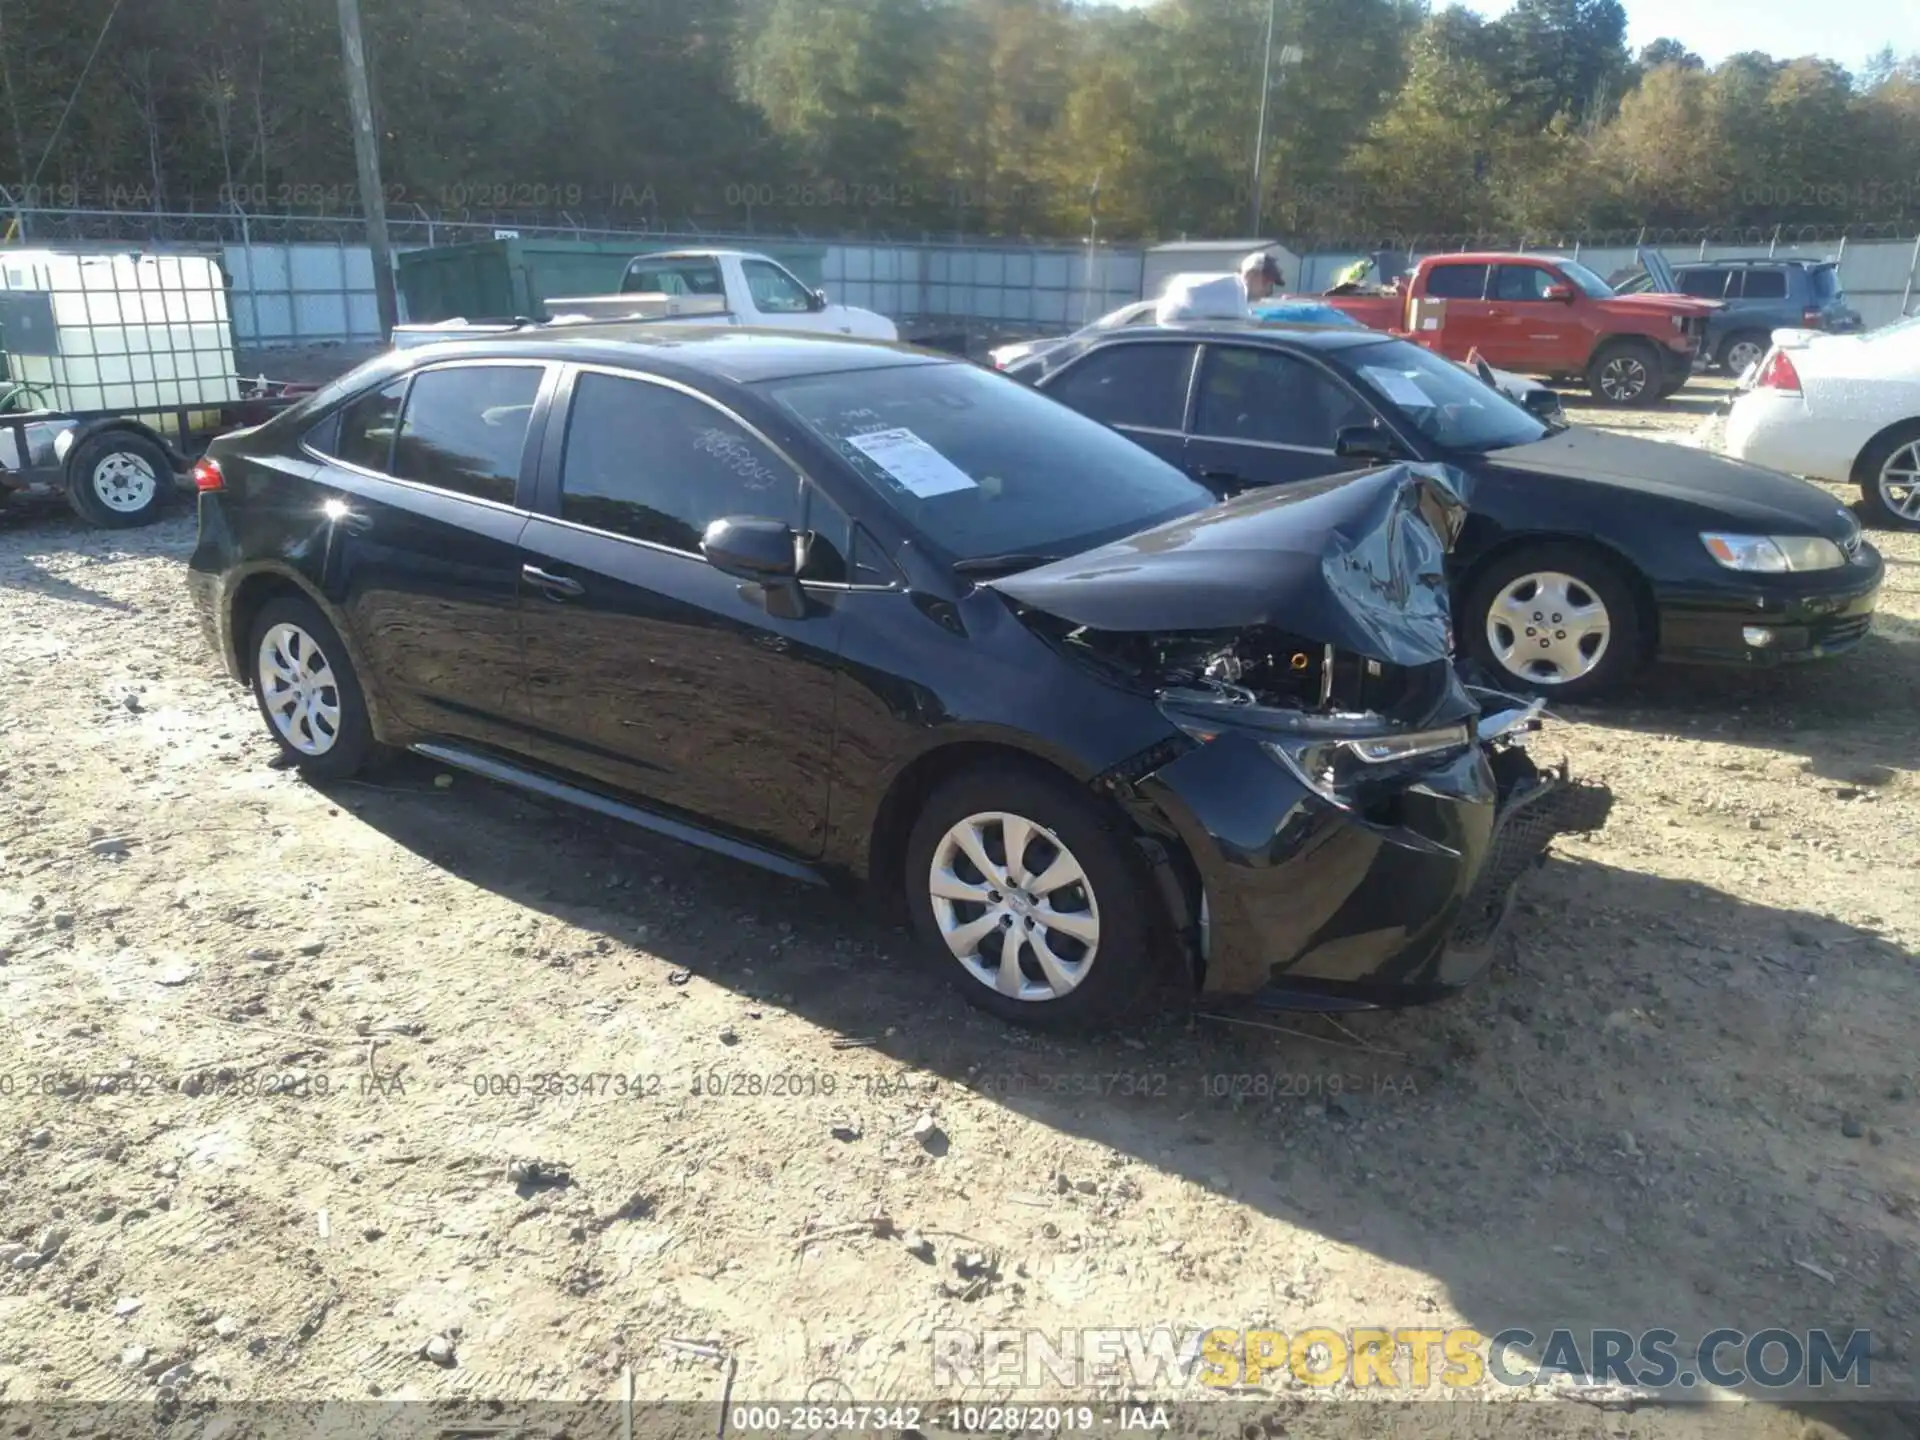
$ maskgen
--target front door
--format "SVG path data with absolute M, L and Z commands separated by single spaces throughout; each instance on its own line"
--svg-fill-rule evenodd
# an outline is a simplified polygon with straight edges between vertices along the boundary
M 530 517 L 518 501 L 531 497 L 534 459 L 527 441 L 553 366 L 491 362 L 430 367 L 363 396 L 321 425 L 307 443 L 328 458 L 317 479 L 328 495 L 324 536 L 329 590 L 338 594 L 369 674 L 397 715 L 420 730 L 512 748 L 523 732 L 526 716 L 518 611 L 520 535 Z
M 1570 368 L 1570 358 L 1586 355 L 1590 349 L 1583 322 L 1576 318 L 1574 305 L 1565 300 L 1548 298 L 1548 287 L 1564 283 L 1556 272 L 1537 264 L 1513 263 L 1495 266 L 1489 297 L 1495 313 L 1500 340 L 1497 349 L 1485 352 L 1490 364 L 1532 374 L 1555 374 Z
M 1372 424 L 1374 413 L 1338 379 L 1310 359 L 1274 348 L 1209 343 L 1204 349 L 1190 434 L 1184 448 L 1188 471 L 1218 488 L 1224 484 L 1233 489 L 1305 480 L 1359 468 L 1336 454 L 1335 443 L 1340 428 Z
M 824 845 L 840 616 L 833 596 L 812 596 L 801 619 L 771 616 L 759 591 L 708 566 L 699 540 L 712 520 L 733 516 L 772 517 L 806 528 L 802 478 L 762 437 L 713 402 L 668 382 L 584 367 L 562 383 L 543 463 L 539 509 L 521 538 L 525 564 L 521 612 L 527 648 L 530 702 L 544 759 L 703 823 L 810 857 Z

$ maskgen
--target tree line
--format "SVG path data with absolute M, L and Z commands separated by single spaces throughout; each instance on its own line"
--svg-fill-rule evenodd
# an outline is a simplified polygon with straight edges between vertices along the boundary
M 1629 227 L 1920 226 L 1920 59 L 1885 52 L 1856 74 L 1829 60 L 1743 53 L 1711 66 L 1668 39 L 1630 54 L 1619 0 L 1522 0 L 1497 21 L 1419 0 L 1273 0 L 1273 67 L 1267 76 L 1269 0 L 1156 0 L 1135 9 L 1063 0 L 362 0 L 390 214 L 558 217 L 625 228 L 1056 237 L 1148 240 L 1242 234 L 1253 224 L 1255 134 L 1266 81 L 1267 127 L 1258 194 L 1263 231 L 1326 240 L 1595 231 Z M 0 0 L 0 171 L 10 206 L 351 214 L 360 209 L 341 75 L 335 0 Z

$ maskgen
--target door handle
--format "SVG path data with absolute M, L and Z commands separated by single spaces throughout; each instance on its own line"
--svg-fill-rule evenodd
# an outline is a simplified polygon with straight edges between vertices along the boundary
M 585 594 L 585 587 L 579 582 L 571 578 L 552 574 L 530 564 L 522 566 L 522 579 L 541 590 L 550 599 L 556 601 L 579 597 Z

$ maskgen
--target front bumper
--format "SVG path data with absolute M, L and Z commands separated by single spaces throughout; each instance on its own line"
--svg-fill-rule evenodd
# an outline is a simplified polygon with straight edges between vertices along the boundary
M 1663 592 L 1659 597 L 1660 660 L 1667 662 L 1766 668 L 1834 657 L 1857 647 L 1870 633 L 1884 577 L 1884 562 L 1871 543 L 1861 540 L 1859 557 L 1840 570 L 1777 577 L 1740 577 L 1746 583 Z M 1752 643 L 1765 635 L 1765 644 Z
M 1521 750 L 1476 747 L 1414 776 L 1390 798 L 1359 811 L 1339 809 L 1304 787 L 1247 739 L 1226 736 L 1181 756 L 1140 781 L 1136 792 L 1178 831 L 1197 868 L 1204 896 L 1202 993 L 1270 1008 L 1338 1010 L 1400 1006 L 1440 999 L 1477 979 L 1492 958 L 1491 947 L 1523 872 L 1541 859 L 1554 836 L 1604 825 L 1612 798 L 1604 788 L 1572 782 L 1564 770 L 1539 771 Z

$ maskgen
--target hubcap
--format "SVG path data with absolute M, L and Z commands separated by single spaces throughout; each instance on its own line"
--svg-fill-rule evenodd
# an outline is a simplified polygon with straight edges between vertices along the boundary
M 152 466 L 141 456 L 128 452 L 115 452 L 99 461 L 92 475 L 92 484 L 98 498 L 112 510 L 124 513 L 135 512 L 150 504 L 158 487 Z
M 1096 958 L 1100 935 L 1098 907 L 1082 866 L 1055 833 L 1023 817 L 1004 812 L 984 812 L 967 817 L 947 831 L 935 849 L 928 876 L 934 918 L 952 954 L 977 981 L 1007 998 L 1029 1001 L 1057 1000 L 1081 984 Z
M 1609 360 L 1601 369 L 1601 388 L 1604 395 L 1611 400 L 1624 402 L 1638 399 L 1649 386 L 1649 372 L 1644 362 L 1632 356 L 1622 356 Z
M 1920 439 L 1896 451 L 1883 466 L 1878 482 L 1882 500 L 1889 510 L 1905 521 L 1920 522 Z
M 1496 596 L 1485 619 L 1490 650 L 1510 673 L 1541 685 L 1562 685 L 1582 678 L 1597 669 L 1608 649 L 1611 629 L 1609 613 L 1598 595 L 1578 578 L 1559 572 L 1539 572 L 1518 577 Z
M 1727 368 L 1729 373 L 1737 377 L 1744 374 L 1764 353 L 1764 347 L 1751 341 L 1736 342 L 1729 348 L 1727 359 Z
M 341 718 L 340 693 L 330 662 L 310 635 L 294 624 L 284 623 L 271 627 L 262 638 L 256 671 L 265 708 L 277 733 L 289 746 L 307 756 L 325 755 L 337 741 Z

